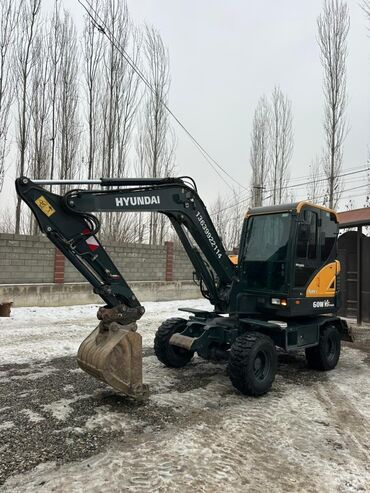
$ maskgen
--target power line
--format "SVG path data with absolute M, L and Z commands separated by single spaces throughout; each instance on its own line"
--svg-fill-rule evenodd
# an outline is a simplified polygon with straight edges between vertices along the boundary
M 326 177 L 321 179 L 308 181 L 303 183 L 290 185 L 283 187 L 279 188 L 279 190 L 280 190 L 299 187 L 308 185 L 309 184 L 323 182 L 328 180 L 328 178 Z M 339 178 L 368 171 L 370 170 L 370 168 L 368 167 L 361 170 L 348 172 L 349 173 L 343 173 L 336 176 L 335 178 Z M 272 189 L 267 191 L 270 192 L 274 190 Z
M 303 176 L 290 178 L 290 181 L 293 181 L 310 179 L 312 175 L 305 175 Z M 356 171 L 359 169 L 363 169 L 363 165 L 359 166 L 358 166 L 347 169 L 341 170 L 341 172 L 352 171 Z M 317 177 L 324 177 L 326 176 L 325 171 L 324 171 L 317 173 Z
M 242 199 L 231 205 L 225 207 L 209 215 L 213 216 L 229 209 L 233 208 L 242 203 L 252 199 L 254 195 L 251 195 Z M 370 168 L 365 168 L 361 170 L 351 171 L 345 172 L 341 174 L 336 176 L 336 178 L 339 178 L 365 172 L 370 170 Z M 314 180 L 300 184 L 300 186 L 304 186 L 318 181 Z M 297 185 L 290 186 L 284 187 L 284 189 L 297 187 Z M 268 190 L 262 192 L 264 193 L 269 193 L 273 191 L 273 189 Z M 326 194 L 324 194 L 315 198 L 322 198 L 326 196 Z M 356 190 L 359 187 L 355 187 L 350 190 Z M 324 179 L 319 181 L 325 181 L 328 179 L 327 178 Z M 269 197 L 265 197 L 264 200 L 271 197 L 271 194 Z M 370 185 L 366 184 L 359 188 Z M 346 191 L 345 189 L 342 193 Z
M 342 174 L 337 176 L 340 177 L 353 174 L 360 173 L 367 171 L 370 171 L 370 167 L 364 168 L 363 166 L 359 167 L 351 168 L 342 170 Z M 315 182 L 316 180 L 309 180 L 298 184 L 288 185 L 283 189 L 291 188 L 291 187 L 295 188 L 299 188 Z M 304 180 L 310 176 L 308 175 L 293 178 L 291 178 L 290 181 Z M 323 177 L 322 182 L 326 181 L 327 179 L 324 172 L 318 174 L 317 177 Z M 274 190 L 272 189 L 270 190 L 266 190 L 262 193 L 268 193 Z M 228 199 L 227 202 L 231 203 L 232 199 Z M 240 198 L 243 192 L 238 194 Z M 242 200 L 247 200 L 251 197 L 248 197 Z M 360 177 L 356 179 L 361 179 Z
M 350 191 L 361 189 L 367 187 L 369 187 L 369 184 L 364 184 L 356 187 L 352 187 L 342 191 L 341 193 L 352 192 Z M 314 200 L 324 198 L 328 196 L 328 194 L 326 193 L 321 195 L 320 195 L 314 198 L 316 199 Z M 340 200 L 343 200 L 343 198 L 349 198 L 347 197 L 340 197 Z M 302 200 L 304 200 L 303 198 Z
M 348 195 L 344 197 L 341 197 L 341 200 L 351 198 L 356 198 L 365 197 L 366 195 L 369 196 L 369 194 L 363 193 L 359 194 L 353 195 Z M 240 218 L 240 216 L 236 215 L 235 215 L 228 218 L 230 222 L 231 221 Z M 345 192 L 355 190 L 356 188 L 352 188 L 350 189 L 343 191 Z M 364 185 L 362 186 L 357 188 L 362 188 L 368 185 Z M 325 195 L 321 196 L 324 197 L 325 197 Z
M 107 37 L 112 44 L 120 53 L 129 65 L 131 67 L 152 93 L 158 96 L 156 91 L 146 77 L 137 66 L 130 56 L 120 44 L 107 26 L 107 25 L 88 0 L 84 0 L 99 21 L 99 23 L 92 15 L 88 8 L 83 4 L 82 0 L 78 0 L 78 2 L 84 9 L 91 20 L 94 27 L 100 32 Z M 225 184 L 232 190 L 233 190 L 232 186 L 222 177 L 217 168 L 222 172 L 238 186 L 247 190 L 247 188 L 242 185 L 219 164 L 200 143 L 191 133 L 173 112 L 165 102 L 161 99 L 161 103 L 166 110 L 173 118 L 176 122 L 188 136 L 196 147 L 200 151 L 204 158 Z

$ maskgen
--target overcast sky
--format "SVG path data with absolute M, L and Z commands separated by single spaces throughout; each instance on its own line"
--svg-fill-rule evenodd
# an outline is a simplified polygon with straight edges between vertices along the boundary
M 281 89 L 292 100 L 293 110 L 295 144 L 290 173 L 294 177 L 307 176 L 309 164 L 314 157 L 321 154 L 323 143 L 323 109 L 322 74 L 316 37 L 316 20 L 322 8 L 322 0 L 266 0 L 257 2 L 249 0 L 228 1 L 224 0 L 128 0 L 129 11 L 136 24 L 150 23 L 157 27 L 170 51 L 171 79 L 170 107 L 215 159 L 244 186 L 248 186 L 250 177 L 249 156 L 251 124 L 255 107 L 261 94 L 270 95 L 275 85 L 280 85 Z M 348 0 L 351 22 L 348 45 L 348 103 L 347 114 L 349 129 L 344 151 L 344 169 L 358 168 L 366 165 L 370 138 L 369 126 L 370 120 L 370 45 L 365 16 L 357 1 Z M 173 123 L 178 139 L 177 151 L 178 173 L 192 175 L 196 180 L 207 203 L 213 202 L 218 192 L 227 195 L 228 189 L 195 148 L 187 136 Z M 82 25 L 83 11 L 76 0 L 62 0 L 62 4 L 69 10 L 78 25 Z M 363 184 L 364 174 L 347 179 L 345 189 Z M 302 188 L 295 193 L 297 200 L 305 195 Z M 358 199 L 357 205 L 362 206 L 362 199 Z M 359 189 L 353 196 L 363 192 Z

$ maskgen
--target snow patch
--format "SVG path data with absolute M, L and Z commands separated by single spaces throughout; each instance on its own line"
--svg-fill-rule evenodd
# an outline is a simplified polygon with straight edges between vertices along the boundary
M 21 412 L 27 416 L 30 422 L 36 423 L 44 420 L 45 418 L 43 417 L 38 413 L 29 409 L 23 409 Z
M 35 361 L 46 361 L 60 357 L 75 355 L 81 343 L 94 329 L 98 323 L 96 316 L 98 305 L 83 305 L 52 308 L 45 307 L 23 308 L 13 308 L 11 318 L 0 318 L 0 358 L 1 364 L 25 363 Z M 168 318 L 182 316 L 187 319 L 187 313 L 181 314 L 177 308 L 187 306 L 192 308 L 213 309 L 207 300 L 200 299 L 165 302 L 152 302 L 144 303 L 146 312 L 142 319 L 138 321 L 138 329 L 142 336 L 144 348 L 153 348 L 154 334 L 161 322 Z
M 4 421 L 4 422 L 0 424 L 0 430 L 6 430 L 14 427 L 15 425 L 13 421 Z
M 68 399 L 64 398 L 42 406 L 44 410 L 50 413 L 56 419 L 64 422 L 73 411 L 73 409 L 70 405 L 74 403 L 84 399 L 91 398 L 91 394 L 85 394 Z
M 85 427 L 90 430 L 95 430 L 93 429 L 99 428 L 103 431 L 108 432 L 116 431 L 122 433 L 133 430 L 137 426 L 144 426 L 144 422 L 133 418 L 126 414 L 118 412 L 112 412 L 110 406 L 101 406 L 96 409 L 96 414 L 87 420 Z

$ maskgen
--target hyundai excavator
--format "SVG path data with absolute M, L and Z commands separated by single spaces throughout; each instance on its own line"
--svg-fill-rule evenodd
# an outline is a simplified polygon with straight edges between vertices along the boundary
M 230 259 L 191 178 L 105 178 L 81 181 L 65 180 L 33 180 L 22 176 L 16 180 L 16 191 L 33 213 L 41 230 L 87 280 L 106 305 L 98 310 L 99 326 L 81 343 L 76 360 L 82 369 L 120 392 L 136 399 L 148 397 L 148 388 L 142 381 L 142 340 L 136 325 L 145 310 L 97 237 L 101 225 L 95 213 L 139 211 L 162 213 L 168 217 L 194 268 L 194 278 L 199 284 L 201 293 L 213 307 L 213 311 L 179 308 L 189 314 L 188 318 L 170 318 L 162 323 L 155 334 L 154 349 L 158 360 L 168 367 L 179 368 L 189 364 L 195 353 L 208 360 L 224 360 L 228 362 L 228 374 L 233 386 L 245 395 L 258 396 L 269 391 L 275 379 L 278 351 L 291 352 L 304 350 L 309 367 L 323 371 L 332 370 L 337 364 L 341 349 L 341 340 L 351 340 L 347 322 L 336 315 L 339 305 L 339 277 L 340 265 L 336 258 L 338 227 L 337 215 L 333 210 L 307 202 L 251 208 L 247 213 L 242 226 L 238 258 Z M 85 185 L 85 189 L 73 188 L 62 195 L 52 193 L 45 185 Z

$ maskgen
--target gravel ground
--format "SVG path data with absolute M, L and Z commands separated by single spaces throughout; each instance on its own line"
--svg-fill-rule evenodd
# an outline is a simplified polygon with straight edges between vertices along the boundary
M 153 333 L 164 318 L 177 315 L 176 306 L 207 307 L 206 301 L 147 303 L 147 315 L 138 327 L 143 336 L 145 382 L 150 384 L 151 396 L 148 402 L 139 404 L 119 395 L 78 369 L 74 355 L 80 342 L 94 327 L 95 307 L 72 307 L 59 309 L 16 309 L 11 319 L 0 319 L 0 435 L 0 490 L 7 492 L 179 492 L 321 492 L 370 492 L 370 343 L 365 340 L 353 345 L 345 344 L 339 366 L 333 372 L 323 373 L 308 370 L 303 355 L 280 356 L 277 379 L 270 394 L 257 399 L 243 397 L 234 390 L 227 377 L 224 365 L 211 363 L 195 358 L 185 369 L 173 370 L 163 367 L 152 354 Z

